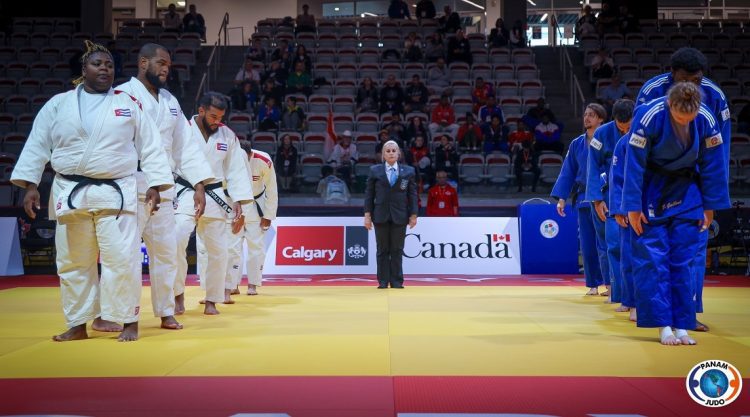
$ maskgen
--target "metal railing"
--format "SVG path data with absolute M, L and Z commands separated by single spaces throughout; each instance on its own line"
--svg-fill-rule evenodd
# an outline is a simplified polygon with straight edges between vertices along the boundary
M 560 70 L 562 74 L 563 82 L 568 82 L 569 88 L 569 96 L 574 112 L 575 117 L 579 116 L 585 102 L 585 98 L 576 74 L 574 74 L 574 67 L 567 47 L 563 46 L 558 48 L 560 52 L 559 56 Z
M 202 76 L 196 94 L 194 102 L 197 110 L 197 103 L 202 95 L 211 90 L 211 83 L 216 80 L 218 74 L 221 69 L 222 60 L 221 57 L 225 47 L 228 46 L 228 41 L 227 36 L 229 20 L 229 14 L 225 13 L 218 33 L 217 40 L 215 41 L 206 64 L 206 70 Z

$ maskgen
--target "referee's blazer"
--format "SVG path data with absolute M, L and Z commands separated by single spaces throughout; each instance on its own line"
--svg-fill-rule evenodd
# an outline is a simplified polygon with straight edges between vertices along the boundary
M 364 206 L 365 212 L 370 212 L 373 223 L 385 223 L 389 221 L 395 224 L 408 224 L 409 217 L 418 213 L 418 208 L 416 182 L 416 173 L 414 167 L 398 162 L 398 176 L 393 186 L 391 186 L 385 171 L 385 162 L 371 166 L 365 194 Z

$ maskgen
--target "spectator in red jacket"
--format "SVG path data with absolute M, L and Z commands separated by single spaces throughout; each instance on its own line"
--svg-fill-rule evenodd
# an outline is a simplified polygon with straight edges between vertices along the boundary
M 441 216 L 445 217 L 454 216 L 458 216 L 458 209 L 459 207 L 457 191 L 447 181 L 448 176 L 446 172 L 441 170 L 437 172 L 436 177 L 437 183 L 429 189 L 426 216 Z
M 432 161 L 430 157 L 430 150 L 423 136 L 419 135 L 415 137 L 413 145 L 409 149 L 406 155 L 406 162 L 413 167 L 417 175 L 417 181 L 423 184 L 430 184 L 432 181 Z M 420 193 L 423 189 L 419 189 Z
M 465 121 L 459 129 L 457 138 L 459 145 L 471 151 L 475 151 L 479 150 L 484 138 L 483 134 L 478 124 L 474 121 L 474 116 L 471 112 L 467 112 Z
M 456 138 L 458 131 L 458 126 L 455 122 L 455 113 L 447 95 L 442 95 L 439 103 L 433 110 L 431 116 L 431 122 L 429 126 L 430 133 L 432 137 L 436 137 L 440 133 L 446 132 L 450 134 L 452 138 Z
M 490 96 L 494 96 L 494 91 L 493 87 L 491 83 L 485 83 L 482 77 L 477 77 L 475 82 L 475 86 L 471 93 L 472 97 L 473 105 L 473 111 L 476 115 L 479 111 L 479 109 L 487 104 L 488 98 Z

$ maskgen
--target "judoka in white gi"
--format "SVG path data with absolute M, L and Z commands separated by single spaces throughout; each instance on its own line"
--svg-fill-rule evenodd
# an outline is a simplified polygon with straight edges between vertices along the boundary
M 52 187 L 51 209 L 58 222 L 56 230 L 57 267 L 61 282 L 62 303 L 68 331 L 53 337 L 56 342 L 88 338 L 85 324 L 99 316 L 106 320 L 125 323 L 118 341 L 137 340 L 141 289 L 141 274 L 132 267 L 140 262 L 140 241 L 137 225 L 137 189 L 135 175 L 139 160 L 148 188 L 145 199 L 151 210 L 158 210 L 161 192 L 168 190 L 174 185 L 167 158 L 160 143 L 159 132 L 151 119 L 145 116 L 138 101 L 126 93 L 112 89 L 114 74 L 114 59 L 105 47 L 86 41 L 87 50 L 82 57 L 82 77 L 74 90 L 56 95 L 45 104 L 35 119 L 32 130 L 13 172 L 11 182 L 25 188 L 24 209 L 31 218 L 40 207 L 40 197 L 37 190 L 45 165 L 49 161 L 56 174 Z M 101 262 L 101 281 L 97 273 L 97 256 Z

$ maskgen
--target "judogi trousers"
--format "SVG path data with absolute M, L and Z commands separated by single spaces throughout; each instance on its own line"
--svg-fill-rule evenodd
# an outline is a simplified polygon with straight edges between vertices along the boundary
M 205 284 L 206 295 L 205 300 L 219 304 L 224 301 L 224 284 L 227 266 L 227 245 L 228 239 L 225 218 L 209 218 L 204 215 L 196 222 L 193 216 L 178 213 L 175 217 L 177 229 L 178 269 L 174 289 L 174 295 L 184 294 L 187 268 L 186 250 L 192 230 L 196 229 L 197 248 L 198 272 L 203 287 Z
M 591 204 L 583 204 L 577 208 L 578 212 L 579 232 L 579 236 L 583 260 L 584 272 L 587 287 L 594 288 L 603 285 L 604 281 L 599 262 L 599 258 L 596 245 L 596 233 L 592 216 Z
M 595 245 L 602 277 L 605 285 L 610 285 L 610 270 L 607 250 L 606 229 L 606 223 L 600 220 L 592 203 L 591 208 L 592 223 L 595 231 Z
M 622 279 L 622 298 L 621 302 L 624 307 L 636 308 L 635 285 L 633 277 L 632 264 L 632 239 L 634 235 L 632 228 L 628 227 L 627 229 L 623 228 L 620 229 L 620 271 Z
M 245 259 L 248 282 L 249 285 L 262 286 L 262 274 L 265 257 L 265 252 L 264 241 L 265 233 L 260 226 L 260 222 L 250 222 L 245 224 L 244 228 L 239 234 L 231 234 L 231 223 L 227 224 L 229 239 L 229 250 L 227 274 L 225 289 L 234 289 L 238 287 L 241 281 L 242 275 L 241 267 L 243 255 L 242 251 L 243 247 L 243 241 L 247 242 L 247 259 Z
M 174 299 L 174 287 L 178 269 L 178 263 L 175 212 L 171 201 L 162 201 L 158 210 L 150 217 L 147 211 L 144 201 L 139 201 L 138 212 L 138 230 L 147 248 L 149 259 L 149 271 L 152 305 L 155 317 L 166 317 L 174 315 L 175 304 Z
M 706 266 L 708 235 L 708 230 L 700 233 L 700 242 L 698 250 L 694 259 L 694 270 L 691 274 L 695 279 L 694 287 L 695 291 L 696 313 L 703 313 L 703 307 L 702 296 Z
M 611 292 L 611 299 L 613 303 L 622 302 L 623 287 L 620 262 L 621 254 L 620 244 L 621 239 L 620 235 L 624 229 L 618 225 L 614 217 L 607 217 L 605 224 L 605 231 L 607 255 L 610 276 Z

